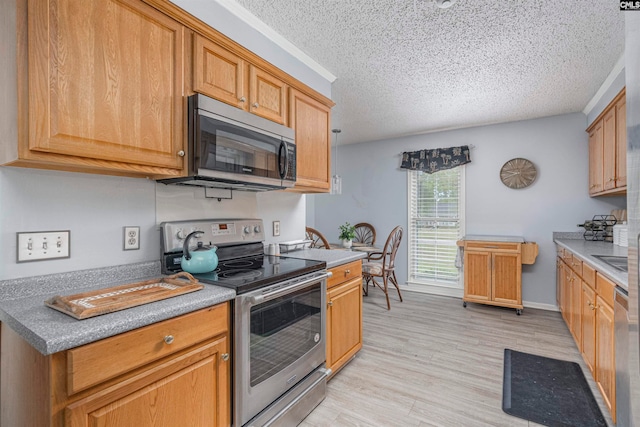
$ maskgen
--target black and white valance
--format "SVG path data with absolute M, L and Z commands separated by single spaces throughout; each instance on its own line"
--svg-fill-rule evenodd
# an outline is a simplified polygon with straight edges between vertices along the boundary
M 427 149 L 411 152 L 403 152 L 401 168 L 405 169 L 422 171 L 430 174 L 442 170 L 451 169 L 471 162 L 469 145 L 445 148 Z

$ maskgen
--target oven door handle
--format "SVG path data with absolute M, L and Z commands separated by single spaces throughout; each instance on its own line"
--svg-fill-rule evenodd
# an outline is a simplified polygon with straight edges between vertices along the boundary
M 276 289 L 274 291 L 256 295 L 250 297 L 246 300 L 252 305 L 257 305 L 279 297 L 295 291 L 305 287 L 312 283 L 319 281 L 324 280 L 332 276 L 332 272 L 326 271 L 324 274 L 299 282 L 294 283 L 285 287 Z

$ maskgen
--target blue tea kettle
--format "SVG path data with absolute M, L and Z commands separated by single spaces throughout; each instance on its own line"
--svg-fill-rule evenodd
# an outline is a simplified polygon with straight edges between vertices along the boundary
M 189 249 L 189 242 L 192 237 L 205 233 L 201 231 L 193 231 L 186 238 L 183 247 L 183 256 L 181 260 L 181 266 L 182 270 L 191 273 L 205 273 L 210 272 L 216 269 L 218 265 L 218 257 L 216 253 L 217 247 L 215 246 L 212 247 L 204 246 L 202 242 L 197 242 L 197 248 L 190 252 Z

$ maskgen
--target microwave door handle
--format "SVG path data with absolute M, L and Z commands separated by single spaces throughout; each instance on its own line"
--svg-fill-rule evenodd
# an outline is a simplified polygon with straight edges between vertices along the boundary
M 281 179 L 285 179 L 288 171 L 288 150 L 286 145 L 284 141 L 281 141 L 278 152 L 278 170 Z M 282 161 L 284 156 L 284 162 Z

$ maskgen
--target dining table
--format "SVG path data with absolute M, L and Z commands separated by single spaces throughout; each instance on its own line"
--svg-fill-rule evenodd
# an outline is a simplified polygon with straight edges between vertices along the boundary
M 351 247 L 349 248 L 344 247 L 342 243 L 330 243 L 330 250 L 346 250 L 363 252 L 367 253 L 367 258 L 371 253 L 378 252 L 382 252 L 382 248 L 377 247 L 366 244 L 365 243 L 353 242 Z

